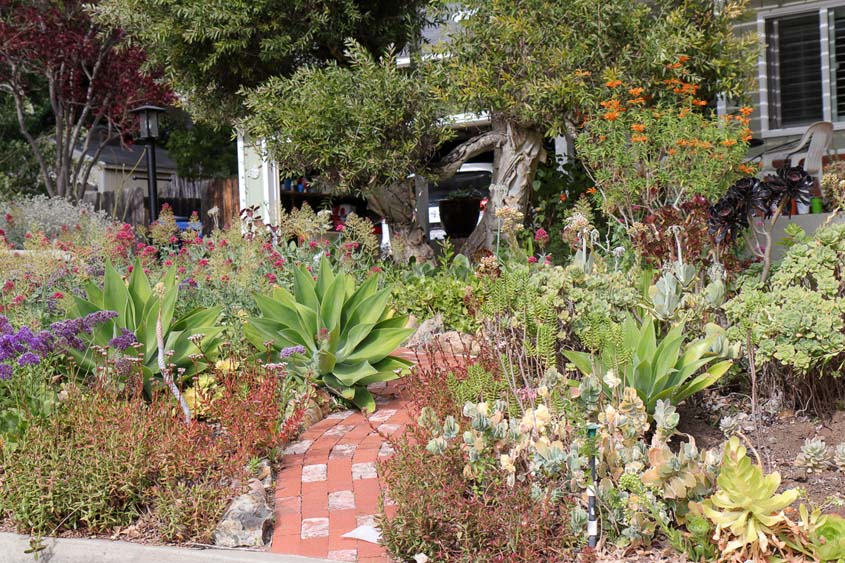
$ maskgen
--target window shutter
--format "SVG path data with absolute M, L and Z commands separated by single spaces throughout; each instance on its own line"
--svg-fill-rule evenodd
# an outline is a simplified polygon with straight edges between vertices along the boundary
M 821 48 L 819 30 L 819 17 L 817 13 L 774 19 L 766 21 L 768 71 L 770 96 L 769 103 L 770 128 L 775 129 L 803 125 L 822 119 L 823 112 L 821 65 Z
M 840 120 L 845 119 L 845 9 L 838 8 L 832 11 L 832 24 L 830 32 L 830 51 L 832 56 L 831 65 L 831 83 L 834 120 Z

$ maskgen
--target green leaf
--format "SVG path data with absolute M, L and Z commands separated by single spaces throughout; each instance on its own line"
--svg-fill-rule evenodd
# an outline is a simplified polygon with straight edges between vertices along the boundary
M 303 265 L 293 269 L 294 279 L 294 295 L 296 302 L 314 311 L 319 311 L 320 305 L 315 288 L 315 283 L 310 273 L 306 270 Z
M 355 364 L 352 364 L 347 362 L 338 364 L 334 367 L 333 373 L 338 380 L 345 385 L 350 386 L 358 385 L 362 379 L 380 373 L 367 361 Z
M 355 405 L 363 411 L 370 413 L 374 412 L 376 408 L 375 400 L 370 392 L 364 387 L 356 387 L 353 401 Z
M 381 360 L 397 349 L 405 340 L 413 334 L 414 329 L 382 329 L 372 331 L 364 341 L 356 348 L 354 352 L 346 357 L 347 362 L 367 361 L 372 362 L 376 362 Z

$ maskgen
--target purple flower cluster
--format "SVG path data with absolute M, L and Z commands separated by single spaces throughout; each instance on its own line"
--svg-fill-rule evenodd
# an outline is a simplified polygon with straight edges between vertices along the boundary
M 121 335 L 114 338 L 109 341 L 109 346 L 118 350 L 123 351 L 138 342 L 134 333 L 123 327 Z
M 95 326 L 102 323 L 117 317 L 117 312 L 113 311 L 98 311 L 85 316 L 56 322 L 49 325 L 53 335 L 58 339 L 58 343 L 61 348 L 71 348 L 79 350 L 84 349 L 85 345 L 83 341 L 79 338 L 79 334 L 90 334 Z
M 12 374 L 14 365 L 20 366 L 37 365 L 46 355 L 69 348 L 83 349 L 85 345 L 78 337 L 83 333 L 90 334 L 96 325 L 116 317 L 118 313 L 111 311 L 100 311 L 79 318 L 62 321 L 51 324 L 48 330 L 41 330 L 36 334 L 27 326 L 16 331 L 6 316 L 0 315 L 0 379 L 8 379 Z
M 288 347 L 281 350 L 279 354 L 279 359 L 285 359 L 293 355 L 298 354 L 305 354 L 306 350 L 304 346 L 298 345 L 299 346 Z

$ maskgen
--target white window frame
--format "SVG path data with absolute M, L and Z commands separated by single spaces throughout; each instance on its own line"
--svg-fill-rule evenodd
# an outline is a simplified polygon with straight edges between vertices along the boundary
M 758 9 L 756 22 L 759 48 L 758 66 L 760 134 L 763 139 L 790 136 L 801 136 L 806 130 L 806 126 L 769 129 L 768 76 L 766 53 L 766 21 L 792 15 L 807 14 L 818 11 L 820 25 L 819 29 L 821 53 L 820 65 L 822 76 L 822 119 L 833 123 L 834 130 L 845 130 L 845 120 L 832 122 L 833 111 L 832 106 L 830 66 L 829 14 L 831 9 L 845 7 L 843 0 L 827 0 L 813 3 L 801 2 L 775 7 Z

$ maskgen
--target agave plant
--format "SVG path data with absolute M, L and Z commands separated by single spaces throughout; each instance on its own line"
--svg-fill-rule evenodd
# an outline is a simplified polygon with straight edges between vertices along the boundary
M 106 265 L 102 289 L 90 282 L 86 288 L 87 300 L 75 296 L 75 308 L 79 317 L 100 311 L 115 311 L 117 316 L 97 326 L 88 339 L 88 344 L 110 349 L 112 354 L 121 354 L 136 343 L 141 359 L 140 366 L 147 385 L 151 377 L 161 373 L 157 360 L 158 347 L 156 329 L 160 317 L 165 352 L 169 355 L 168 361 L 185 380 L 207 367 L 208 363 L 216 361 L 224 327 L 215 325 L 220 315 L 221 307 L 197 308 L 174 320 L 174 316 L 179 287 L 173 268 L 153 287 L 140 262 L 136 262 L 127 283 L 110 263 Z M 93 370 L 97 364 L 88 346 L 85 350 L 69 350 L 77 363 L 84 369 Z
M 375 409 L 374 399 L 367 389 L 368 384 L 396 379 L 399 371 L 412 365 L 408 361 L 389 355 L 413 333 L 413 329 L 406 328 L 408 317 L 394 315 L 388 304 L 391 288 L 378 289 L 378 276 L 372 276 L 356 289 L 354 277 L 345 273 L 334 274 L 327 260 L 322 258 L 316 279 L 302 266 L 294 270 L 293 294 L 284 288 L 275 288 L 271 296 L 256 294 L 254 298 L 262 316 L 249 318 L 244 329 L 245 337 L 259 350 L 277 352 L 287 348 L 301 346 L 304 350 L 307 371 L 328 387 L 359 407 L 370 412 Z
M 580 371 L 586 375 L 596 373 L 603 374 L 612 369 L 622 379 L 622 388 L 633 387 L 645 404 L 648 414 L 653 415 L 658 400 L 665 399 L 675 405 L 718 381 L 732 365 L 732 360 L 717 361 L 721 357 L 711 352 L 716 336 L 713 335 L 685 344 L 683 324 L 676 324 L 662 339 L 657 337 L 654 318 L 647 314 L 640 326 L 631 315 L 623 323 L 621 346 L 611 342 L 605 343 L 599 354 L 593 355 L 585 352 L 565 351 L 564 355 Z
M 787 528 L 789 521 L 783 511 L 799 497 L 799 491 L 793 488 L 776 495 L 781 479 L 780 474 L 776 472 L 764 476 L 761 465 L 752 463 L 738 437 L 734 436 L 726 443 L 722 459 L 721 472 L 717 480 L 717 492 L 697 505 L 705 516 L 717 526 L 714 537 L 722 551 L 722 559 L 744 561 L 748 559 L 755 561 L 767 561 L 774 551 L 785 549 L 785 544 L 779 537 Z

